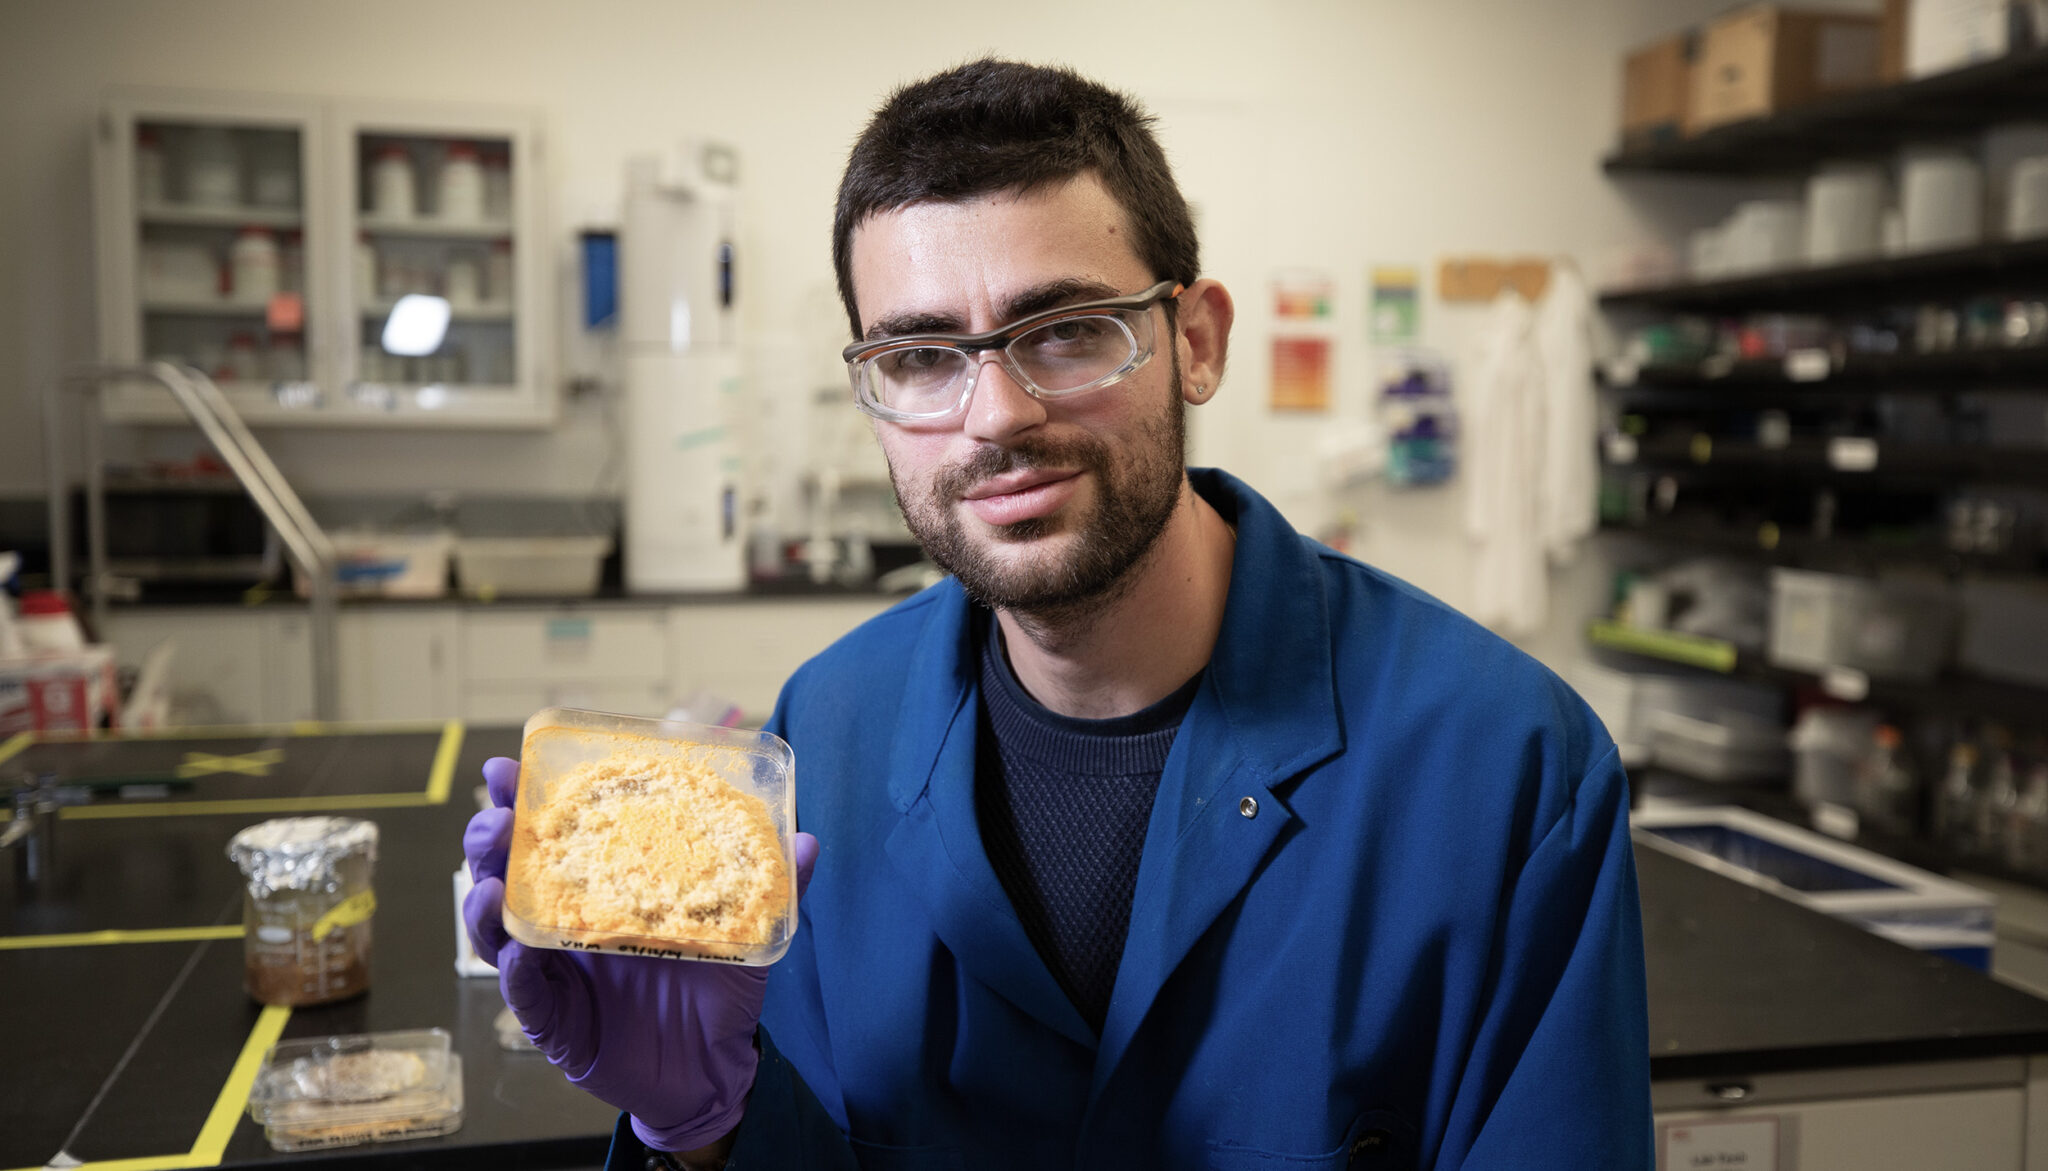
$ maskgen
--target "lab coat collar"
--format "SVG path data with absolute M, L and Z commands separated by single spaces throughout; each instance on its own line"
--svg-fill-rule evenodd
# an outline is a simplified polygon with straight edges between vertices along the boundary
M 1237 531 L 1230 595 L 1207 675 L 1176 739 L 1155 798 L 1134 896 L 1131 927 L 1098 1050 L 1095 1087 L 1100 1092 L 1166 980 L 1199 937 L 1236 898 L 1292 819 L 1282 799 L 1302 774 L 1344 747 L 1334 691 L 1330 624 L 1319 558 L 1270 504 L 1231 475 L 1212 469 L 1190 469 L 1192 485 Z M 891 751 L 889 798 L 903 817 L 887 839 L 892 859 L 925 903 L 935 929 L 965 971 L 1035 1018 L 1081 1045 L 1097 1046 L 1097 1039 L 1037 954 L 986 856 L 974 809 L 978 652 L 970 601 L 950 579 L 929 591 L 930 614 L 910 652 L 910 678 Z M 1246 796 L 1258 805 L 1251 818 L 1239 811 Z

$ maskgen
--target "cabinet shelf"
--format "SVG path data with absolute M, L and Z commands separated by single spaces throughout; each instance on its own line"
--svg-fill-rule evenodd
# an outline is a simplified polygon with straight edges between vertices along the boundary
M 2048 451 L 1975 445 L 1929 445 L 1881 443 L 1875 440 L 1798 438 L 1781 447 L 1766 446 L 1753 440 L 1709 439 L 1705 436 L 1661 435 L 1634 440 L 1632 458 L 1618 458 L 1612 443 L 1605 462 L 1616 467 L 1639 466 L 1707 474 L 1721 473 L 1749 475 L 1761 472 L 1890 487 L 1926 482 L 1937 487 L 1965 482 L 1997 484 L 2019 487 L 2048 487 Z
M 1740 557 L 1773 565 L 1814 566 L 1918 566 L 1960 572 L 2025 573 L 2048 569 L 2039 553 L 2030 551 L 2003 553 L 1958 552 L 1942 544 L 1937 534 L 1875 533 L 1821 537 L 1763 523 L 1746 525 L 1685 518 L 1651 518 L 1638 523 L 1604 522 L 1599 530 L 1603 535 L 1654 542 L 1688 550 Z
M 2027 729 L 2048 729 L 2048 689 L 1970 675 L 1948 674 L 1926 682 L 1907 682 L 1865 677 L 1859 673 L 1821 675 L 1774 666 L 1759 653 L 1743 650 L 1724 640 L 1668 632 L 1639 630 L 1611 620 L 1596 620 L 1587 627 L 1588 642 L 1595 647 L 1643 661 L 1673 664 L 1717 674 L 1782 687 L 1802 687 L 1887 710 L 1966 718 L 1992 718 Z M 1844 689 L 1843 680 L 1852 680 L 1863 693 Z
M 1834 265 L 1790 268 L 1728 278 L 1605 292 L 1598 298 L 1602 308 L 1684 312 L 1737 313 L 1759 310 L 1788 309 L 1805 312 L 1923 302 L 1952 296 L 1989 295 L 1997 292 L 2036 293 L 2048 288 L 2048 239 L 2030 239 L 1892 256 Z
M 1627 392 L 1723 392 L 1746 395 L 1866 394 L 1880 392 L 1941 393 L 1983 390 L 2048 390 L 2048 345 L 2023 348 L 1965 350 L 1887 355 L 1851 354 L 1818 378 L 1799 376 L 1789 372 L 1788 359 L 1755 359 L 1717 365 L 1649 365 L 1635 370 L 1631 380 L 1601 374 L 1601 381 L 1610 388 Z
M 142 205 L 138 210 L 138 218 L 146 225 L 204 226 L 235 229 L 250 226 L 280 228 L 300 227 L 305 219 L 297 208 L 252 207 L 221 207 L 157 203 Z
M 169 298 L 154 298 L 143 302 L 143 312 L 150 314 L 185 316 L 264 317 L 268 309 L 268 300 L 242 301 L 228 299 Z
M 365 214 L 358 221 L 358 228 L 373 235 L 422 237 L 427 238 L 509 240 L 513 234 L 513 227 L 508 221 L 491 221 L 467 223 L 424 218 L 405 220 L 382 218 Z
M 1996 124 L 2048 113 L 2048 49 L 2035 49 L 1924 78 L 1822 99 L 1772 116 L 1723 125 L 1689 138 L 1619 151 L 1602 161 L 1607 174 L 1754 175 L 1795 172 L 1827 159 L 1886 153 L 1906 143 L 1969 134 Z
M 500 303 L 484 303 L 469 307 L 450 307 L 450 321 L 488 323 L 493 322 L 510 323 L 515 319 L 515 313 L 511 306 Z M 365 318 L 380 318 L 388 316 L 396 302 L 376 302 L 360 305 L 360 311 Z

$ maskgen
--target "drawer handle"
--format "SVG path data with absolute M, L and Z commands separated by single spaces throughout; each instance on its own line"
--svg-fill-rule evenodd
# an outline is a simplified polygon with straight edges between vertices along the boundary
M 1753 1094 L 1753 1088 L 1748 1082 L 1709 1083 L 1706 1087 L 1709 1093 L 1724 1102 L 1739 1102 L 1747 1099 Z

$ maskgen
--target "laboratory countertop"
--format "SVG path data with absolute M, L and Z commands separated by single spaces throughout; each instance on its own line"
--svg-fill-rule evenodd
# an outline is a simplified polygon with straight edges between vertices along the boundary
M 566 1084 L 535 1052 L 501 1050 L 492 1024 L 502 1006 L 493 979 L 457 977 L 451 883 L 481 761 L 517 749 L 518 730 L 450 724 L 368 730 L 306 724 L 287 729 L 214 729 L 128 740 L 0 741 L 0 776 L 57 772 L 67 777 L 172 777 L 168 799 L 75 807 L 54 822 L 45 878 L 27 882 L 17 853 L 0 871 L 0 1036 L 6 1037 L 6 1094 L 0 1094 L 0 1169 L 40 1166 L 61 1151 L 83 1160 L 137 1159 L 128 1170 L 314 1160 L 330 1171 L 432 1158 L 439 1167 L 589 1167 L 603 1158 L 614 1113 Z M 1945 960 L 1925 956 L 1648 848 L 1638 853 L 1650 996 L 1651 1072 L 1658 1080 L 2048 1052 L 2048 1003 Z M 443 1027 L 465 1060 L 466 1110 L 461 1130 L 443 1137 L 287 1156 L 274 1153 L 244 1111 L 234 1072 L 263 1015 L 242 993 L 241 878 L 223 850 L 233 832 L 263 818 L 313 810 L 372 817 L 381 827 L 370 993 L 351 1002 L 291 1011 L 282 1038 Z

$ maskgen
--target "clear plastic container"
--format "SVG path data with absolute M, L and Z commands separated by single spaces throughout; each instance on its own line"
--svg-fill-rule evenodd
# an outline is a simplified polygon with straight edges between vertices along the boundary
M 264 1004 L 300 1006 L 326 1003 L 362 994 L 370 983 L 371 920 L 376 905 L 372 882 L 378 837 L 375 823 L 341 816 L 273 819 L 244 829 L 231 840 L 227 852 L 245 874 L 245 987 L 251 997 Z
M 793 853 L 793 754 L 786 743 L 769 733 L 554 708 L 537 713 L 525 725 L 519 792 L 506 881 L 505 924 L 510 936 L 530 946 L 767 966 L 785 954 L 796 925 L 796 874 Z
M 442 1135 L 460 1128 L 464 1104 L 461 1057 L 451 1051 L 449 1034 L 440 1028 L 302 1039 L 278 1043 L 267 1054 L 249 1094 L 248 1112 L 277 1150 L 296 1151 Z

